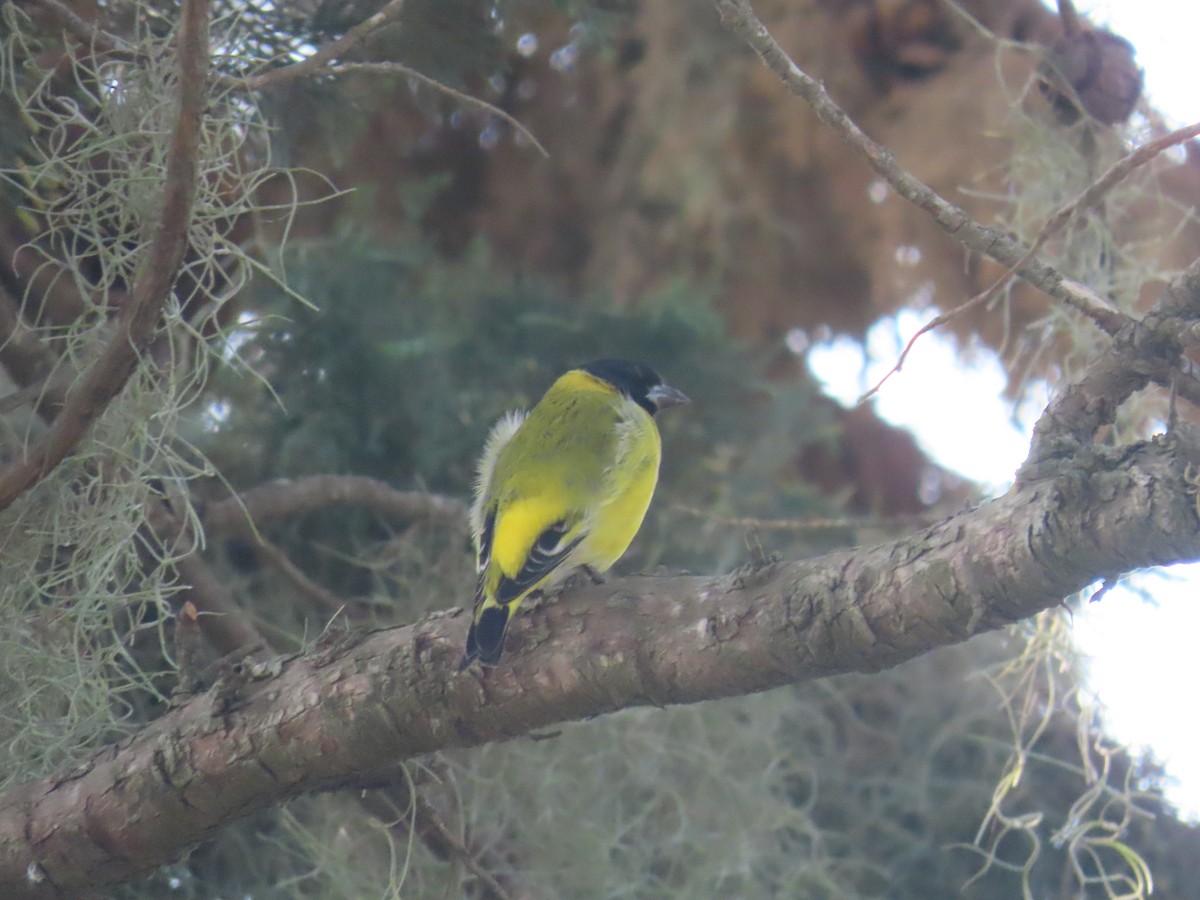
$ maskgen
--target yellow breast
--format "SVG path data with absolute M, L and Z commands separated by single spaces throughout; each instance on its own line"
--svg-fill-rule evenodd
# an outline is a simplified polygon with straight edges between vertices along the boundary
M 660 465 L 661 447 L 658 431 L 650 417 L 633 403 L 629 415 L 636 416 L 637 425 L 628 430 L 623 449 L 624 461 L 610 473 L 606 500 L 595 514 L 589 537 L 582 543 L 576 555 L 575 564 L 586 564 L 600 572 L 608 570 L 625 552 L 640 528 L 655 490 Z

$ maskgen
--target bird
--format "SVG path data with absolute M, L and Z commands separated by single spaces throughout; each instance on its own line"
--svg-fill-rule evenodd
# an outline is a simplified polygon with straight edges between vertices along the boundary
M 474 500 L 470 514 L 478 576 L 473 615 L 459 672 L 476 660 L 489 667 L 499 663 L 510 618 L 526 597 L 554 586 L 580 567 L 596 580 L 624 554 L 642 524 L 658 480 L 662 442 L 653 416 L 666 409 L 691 402 L 683 392 L 669 385 L 648 364 L 624 359 L 599 359 L 560 375 L 530 412 L 510 411 L 493 426 L 479 461 Z

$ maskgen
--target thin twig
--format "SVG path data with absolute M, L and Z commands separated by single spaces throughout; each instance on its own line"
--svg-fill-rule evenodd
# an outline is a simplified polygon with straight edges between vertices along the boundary
M 250 653 L 254 647 L 269 653 L 270 643 L 255 626 L 245 609 L 239 604 L 228 586 L 220 579 L 203 558 L 189 525 L 171 507 L 181 508 L 186 499 L 180 496 L 166 500 L 154 500 L 146 505 L 146 519 L 159 544 L 166 548 L 181 585 L 178 607 L 190 601 L 199 612 L 198 624 L 206 640 L 221 654 Z
M 1200 135 L 1200 121 L 1172 131 L 1140 146 L 1116 162 L 1089 186 L 1072 202 L 1055 213 L 1038 234 L 1030 251 L 1034 253 L 1043 246 L 1046 240 L 1063 227 L 1074 217 L 1097 206 L 1106 194 L 1138 168 L 1148 163 L 1167 150 Z
M 184 0 L 178 38 L 180 109 L 167 157 L 162 211 L 158 226 L 147 250 L 147 261 L 135 285 L 130 301 L 122 310 L 116 322 L 116 334 L 93 365 L 69 393 L 51 427 L 27 453 L 0 471 L 0 510 L 5 508 L 54 469 L 74 448 L 112 400 L 123 389 L 155 335 L 163 308 L 187 249 L 189 219 L 196 188 L 201 122 L 207 96 L 206 81 L 209 59 L 209 0 Z
M 470 893 L 485 900 L 510 900 L 514 895 L 489 868 L 489 862 L 501 865 L 504 857 L 492 841 L 490 846 L 471 848 L 460 834 L 450 828 L 436 808 L 422 794 L 427 778 L 442 782 L 446 776 L 443 766 L 435 760 L 432 765 L 443 771 L 439 774 L 424 762 L 416 774 L 403 764 L 393 777 L 369 790 L 360 792 L 359 801 L 367 812 L 402 836 L 414 833 L 437 859 L 459 864 L 476 877 L 481 890 Z M 422 772 L 426 777 L 418 780 Z
M 327 613 L 335 613 L 346 607 L 346 601 L 333 592 L 313 580 L 296 565 L 281 548 L 261 535 L 257 535 L 254 545 L 254 550 L 263 556 L 283 574 L 301 594 L 306 596 Z
M 1138 168 L 1148 163 L 1170 148 L 1200 136 L 1200 123 L 1195 123 L 1178 129 L 1140 146 L 1116 162 L 1077 196 L 1075 200 L 1056 211 L 1045 223 L 1024 255 L 1004 272 L 985 290 L 962 304 L 931 319 L 910 338 L 895 364 L 858 402 L 862 403 L 876 393 L 890 377 L 900 371 L 916 341 L 924 334 L 943 325 L 959 315 L 988 301 L 1007 284 L 1010 278 L 1033 259 L 1049 239 L 1061 231 L 1075 218 L 1096 207 L 1113 188 Z M 1078 296 L 1068 304 L 1081 312 L 1111 336 L 1133 320 L 1130 316 L 1110 306 L 1102 298 L 1077 283 Z
M 890 151 L 870 138 L 832 99 L 821 83 L 802 71 L 773 38 L 745 0 L 715 0 L 724 25 L 747 42 L 791 92 L 806 100 L 821 121 L 830 127 L 903 197 L 927 213 L 941 229 L 970 249 L 980 252 L 1008 267 L 1006 272 L 988 289 L 926 324 L 909 342 L 895 367 L 861 399 L 866 400 L 901 367 L 916 338 L 954 317 L 987 301 L 1014 275 L 1087 316 L 1109 335 L 1114 335 L 1132 320 L 1086 287 L 1067 278 L 1036 255 L 1047 239 L 1078 213 L 1090 208 L 1131 172 L 1168 148 L 1200 134 L 1200 126 L 1189 126 L 1146 144 L 1114 165 L 1075 200 L 1052 217 L 1032 247 L 1026 247 L 1008 235 L 978 223 L 961 208 L 949 202 L 898 164 Z
M 513 896 L 488 869 L 474 852 L 448 828 L 431 804 L 419 793 L 414 793 L 419 830 L 431 833 L 425 839 L 435 838 L 441 842 L 453 857 L 466 867 L 495 900 L 508 900 Z
M 298 62 L 272 69 L 244 80 L 243 85 L 252 90 L 267 88 L 295 78 L 319 74 L 333 60 L 338 58 L 364 40 L 372 33 L 397 18 L 403 10 L 405 0 L 390 0 L 381 10 L 346 31 L 344 35 L 318 48 L 313 54 Z
M 463 103 L 474 106 L 500 118 L 528 140 L 544 157 L 549 158 L 549 153 L 531 132 L 513 116 L 493 104 L 444 84 L 429 76 L 401 63 L 384 61 L 347 63 L 331 66 L 319 74 L 344 74 L 356 72 L 370 72 L 405 75 L 421 82 Z
M 1006 232 L 979 224 L 965 210 L 951 203 L 899 165 L 891 151 L 868 136 L 831 97 L 822 84 L 800 69 L 778 44 L 745 0 L 714 0 L 725 27 L 749 43 L 788 90 L 806 101 L 820 120 L 836 133 L 854 150 L 900 195 L 927 213 L 943 231 L 966 246 L 1008 266 L 1019 261 L 1027 249 Z M 1054 298 L 1070 303 L 1076 300 L 1077 287 L 1044 261 L 1032 260 L 1024 265 L 1018 273 L 1023 279 Z
M 461 102 L 480 108 L 504 121 L 522 135 L 546 158 L 550 154 L 531 132 L 509 113 L 492 104 L 449 86 L 402 63 L 391 61 L 331 63 L 379 28 L 398 17 L 402 10 L 404 0 L 394 0 L 376 14 L 348 31 L 342 37 L 323 46 L 310 56 L 296 63 L 276 68 L 237 82 L 238 86 L 255 90 L 273 87 L 301 77 L 348 74 L 358 72 L 397 74 L 415 79 Z
M 927 322 L 909 339 L 892 368 L 881 377 L 874 386 L 858 398 L 856 405 L 860 405 L 875 395 L 892 376 L 900 372 L 917 340 L 925 334 L 942 326 L 964 313 L 988 302 L 1006 285 L 1011 277 L 1018 272 L 1018 265 L 1013 264 L 987 288 L 956 307 L 939 314 Z M 1075 309 L 1090 309 L 1089 317 L 1094 321 L 1103 321 L 1107 324 L 1101 326 L 1108 334 L 1116 334 L 1108 328 L 1115 328 L 1117 321 L 1130 322 L 1132 318 L 1109 306 L 1100 298 L 1082 285 L 1075 283 L 1081 294 L 1091 297 L 1088 301 L 1081 300 L 1071 304 Z M 1032 251 L 1022 258 L 1026 262 L 1034 257 Z

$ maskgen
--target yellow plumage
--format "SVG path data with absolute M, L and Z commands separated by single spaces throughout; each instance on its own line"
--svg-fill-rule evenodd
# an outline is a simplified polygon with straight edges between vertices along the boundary
M 584 565 L 596 573 L 607 571 L 624 553 L 640 527 L 657 482 L 661 449 L 653 413 L 688 400 L 681 392 L 664 384 L 649 366 L 622 360 L 601 360 L 570 371 L 559 378 L 527 416 L 511 413 L 494 426 L 482 455 L 471 520 L 477 552 L 479 574 L 474 614 L 462 667 L 477 658 L 494 665 L 500 657 L 508 620 L 525 597 L 560 580 L 573 569 Z

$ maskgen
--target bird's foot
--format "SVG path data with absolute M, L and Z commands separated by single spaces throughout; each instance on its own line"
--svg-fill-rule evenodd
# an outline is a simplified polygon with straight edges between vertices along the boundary
M 606 579 L 604 575 L 588 565 L 584 565 L 579 568 L 590 579 L 593 584 L 598 585 L 606 583 Z
M 555 602 L 562 595 L 590 584 L 606 584 L 606 578 L 589 565 L 582 565 L 575 569 L 563 579 L 528 596 L 524 602 L 535 608 L 547 602 Z

